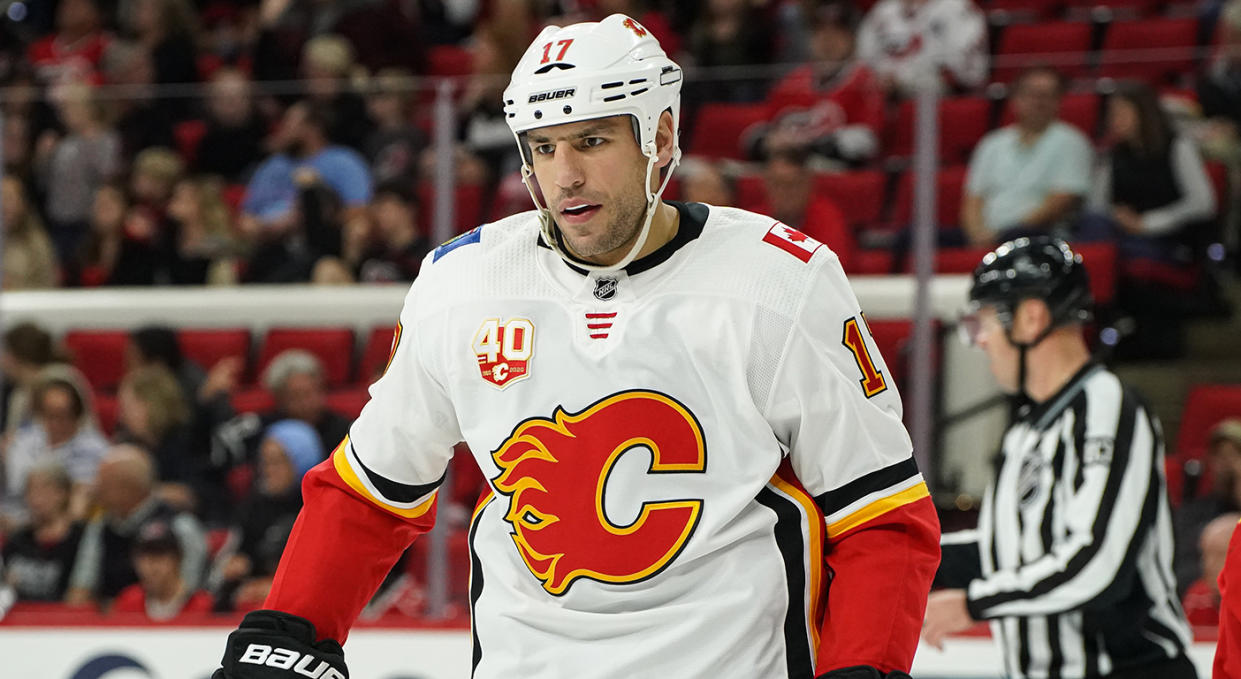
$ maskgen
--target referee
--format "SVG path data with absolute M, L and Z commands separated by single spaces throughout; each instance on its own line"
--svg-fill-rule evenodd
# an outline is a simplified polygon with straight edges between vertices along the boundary
M 1185 654 L 1191 635 L 1177 596 L 1171 565 L 1173 549 L 1171 522 L 1163 474 L 1164 454 L 1160 425 L 1141 400 L 1102 365 L 1092 361 L 1080 325 L 1089 318 L 1091 302 L 1087 278 L 1081 259 L 1062 241 L 1043 236 L 1009 241 L 987 255 L 974 272 L 970 296 L 973 312 L 962 321 L 971 341 L 985 351 L 993 374 L 1004 391 L 1018 395 L 1020 404 L 995 463 L 995 475 L 983 497 L 977 530 L 945 535 L 937 586 L 949 587 L 931 594 L 922 637 L 937 647 L 946 636 L 988 619 L 1002 650 L 1007 676 L 1019 679 L 1061 678 L 1195 679 L 1196 672 Z

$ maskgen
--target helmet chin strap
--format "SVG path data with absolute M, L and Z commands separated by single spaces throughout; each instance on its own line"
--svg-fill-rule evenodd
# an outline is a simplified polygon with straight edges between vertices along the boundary
M 644 183 L 647 204 L 642 226 L 632 245 L 624 257 L 613 265 L 600 265 L 586 262 L 572 254 L 568 248 L 549 208 L 542 204 L 531 180 L 533 173 L 532 166 L 523 159 L 521 171 L 522 179 L 539 213 L 541 233 L 549 246 L 562 258 L 573 266 L 591 271 L 616 271 L 622 269 L 636 259 L 648 240 L 651 225 L 662 195 L 681 157 L 681 150 L 675 147 L 664 177 L 658 189 L 652 192 L 649 188 L 651 179 L 658 157 L 654 142 L 649 142 L 643 146 L 643 154 L 648 158 Z

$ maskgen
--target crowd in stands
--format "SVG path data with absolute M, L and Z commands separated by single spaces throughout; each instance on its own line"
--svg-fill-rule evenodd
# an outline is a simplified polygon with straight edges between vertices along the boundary
M 454 178 L 458 188 L 459 230 L 531 207 L 518 173 L 521 161 L 500 104 L 509 73 L 540 26 L 626 13 L 637 18 L 690 73 L 684 88 L 682 145 L 689 153 L 666 196 L 763 211 L 829 244 L 851 274 L 905 271 L 910 247 L 914 97 L 928 88 L 941 95 L 937 242 L 972 267 L 981 250 L 1015 235 L 1042 231 L 1108 247 L 1117 259 L 1116 311 L 1133 317 L 1147 353 L 1176 352 L 1175 319 L 1200 308 L 1215 264 L 1238 240 L 1230 179 L 1241 166 L 1241 0 L 1139 3 L 972 0 L 404 0 L 60 0 L 50 3 L 11 3 L 0 25 L 0 113 L 3 117 L 3 289 L 311 282 L 336 284 L 411 282 L 431 246 L 431 183 L 437 174 L 432 109 L 436 76 L 455 76 Z M 323 365 L 315 355 L 294 349 L 273 358 L 260 378 L 272 407 L 239 408 L 236 397 L 244 366 L 231 358 L 200 367 L 184 357 L 171 329 L 135 330 L 115 394 L 116 426 L 101 425 L 95 389 L 42 329 L 18 324 L 4 338 L 5 407 L 0 515 L 5 580 L 22 599 L 93 605 L 169 620 L 183 610 L 241 610 L 261 603 L 300 500 L 298 479 L 333 450 L 347 431 L 350 415 L 328 407 Z M 1212 440 L 1216 490 L 1184 510 L 1178 576 L 1188 600 L 1210 602 L 1222 517 L 1241 510 L 1241 437 L 1236 422 L 1221 424 Z M 1172 57 L 1107 52 L 1125 27 L 1152 24 L 1191 29 Z M 1012 46 L 1029 25 L 1083 39 L 1076 52 L 1030 55 Z M 478 480 L 464 474 L 442 517 L 468 515 Z

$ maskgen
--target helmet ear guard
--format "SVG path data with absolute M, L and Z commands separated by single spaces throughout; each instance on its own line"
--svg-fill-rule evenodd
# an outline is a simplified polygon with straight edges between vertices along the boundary
M 653 36 L 632 18 L 615 13 L 599 22 L 580 23 L 560 28 L 551 25 L 543 30 L 522 56 L 504 93 L 506 119 L 518 144 L 523 163 L 521 173 L 539 215 L 543 238 L 560 256 L 578 267 L 595 270 L 616 270 L 630 263 L 644 247 L 659 200 L 682 156 L 679 146 L 679 114 L 681 69 L 667 57 Z M 548 205 L 541 200 L 533 179 L 533 159 L 524 135 L 532 129 L 614 116 L 630 115 L 638 147 L 647 159 L 644 188 L 648 205 L 644 220 L 630 251 L 617 263 L 607 267 L 583 262 L 568 251 Z M 658 189 L 651 191 L 651 180 L 659 159 L 656 141 L 663 112 L 671 112 L 673 153 Z

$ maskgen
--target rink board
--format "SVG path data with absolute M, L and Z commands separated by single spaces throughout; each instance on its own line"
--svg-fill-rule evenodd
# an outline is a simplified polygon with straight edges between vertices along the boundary
M 220 658 L 228 628 L 20 628 L 0 626 L 0 653 L 6 678 L 37 679 L 208 679 Z M 361 679 L 468 679 L 470 674 L 471 640 L 468 630 L 357 630 L 345 645 L 351 676 Z M 913 674 L 920 679 L 997 679 L 1000 660 L 998 652 L 989 638 L 950 638 L 943 652 L 920 647 Z M 1215 643 L 1196 643 L 1191 652 L 1203 679 L 1208 676 Z

